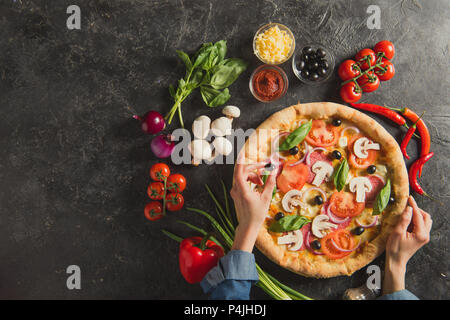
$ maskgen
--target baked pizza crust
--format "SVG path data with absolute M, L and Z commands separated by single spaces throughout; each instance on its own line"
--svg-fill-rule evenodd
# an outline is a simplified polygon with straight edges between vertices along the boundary
M 265 226 L 260 229 L 256 243 L 257 248 L 270 259 L 281 266 L 296 273 L 309 277 L 324 278 L 351 274 L 370 263 L 384 251 L 388 236 L 406 206 L 409 190 L 407 171 L 399 145 L 386 129 L 379 124 L 373 119 L 359 111 L 340 104 L 324 102 L 297 104 L 277 112 L 264 121 L 249 138 L 241 151 L 245 152 L 246 161 L 252 162 L 265 161 L 270 155 L 270 141 L 280 130 L 289 131 L 293 120 L 302 118 L 321 119 L 336 117 L 353 122 L 364 134 L 380 144 L 382 149 L 390 157 L 385 159 L 390 175 L 392 191 L 396 200 L 395 204 L 389 206 L 383 214 L 381 229 L 377 236 L 359 250 L 343 259 L 335 260 L 330 260 L 323 256 L 316 256 L 306 250 L 295 252 L 286 251 L 283 247 L 277 245 Z M 273 129 L 271 134 L 267 134 L 267 129 Z

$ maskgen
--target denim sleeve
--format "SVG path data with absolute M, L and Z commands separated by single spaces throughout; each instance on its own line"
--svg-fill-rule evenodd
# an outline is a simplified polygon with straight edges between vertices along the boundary
M 406 290 L 402 290 L 394 292 L 393 293 L 380 296 L 377 300 L 419 300 L 419 298 L 409 291 L 405 289 Z
M 249 297 L 251 286 L 259 280 L 258 274 L 256 268 L 254 255 L 249 252 L 237 250 L 233 250 L 220 259 L 218 265 L 209 271 L 203 279 L 200 284 L 204 292 L 210 295 L 210 299 L 222 300 L 231 299 L 242 300 L 249 299 Z

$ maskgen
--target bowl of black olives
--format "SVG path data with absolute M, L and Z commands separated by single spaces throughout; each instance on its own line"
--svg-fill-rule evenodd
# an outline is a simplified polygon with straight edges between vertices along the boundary
M 332 52 L 321 44 L 309 44 L 296 51 L 292 60 L 292 66 L 294 74 L 303 82 L 309 84 L 317 84 L 328 80 L 333 72 L 335 62 Z

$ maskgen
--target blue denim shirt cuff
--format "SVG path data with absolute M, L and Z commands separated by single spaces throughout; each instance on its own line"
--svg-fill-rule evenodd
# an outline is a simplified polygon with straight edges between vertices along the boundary
M 238 250 L 233 250 L 220 259 L 218 265 L 209 271 L 202 280 L 200 284 L 204 292 L 207 293 L 212 289 L 225 280 L 244 280 L 257 282 L 259 279 L 256 268 L 254 255 L 249 252 Z
M 419 298 L 409 291 L 405 289 L 403 290 L 397 291 L 390 294 L 382 295 L 382 296 L 377 299 L 379 300 L 419 300 Z

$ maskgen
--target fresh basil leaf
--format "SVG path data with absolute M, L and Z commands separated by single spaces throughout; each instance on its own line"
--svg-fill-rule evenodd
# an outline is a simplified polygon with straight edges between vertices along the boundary
M 210 50 L 211 52 L 213 46 L 212 43 L 204 43 L 200 49 L 199 49 L 195 55 L 195 60 L 193 66 L 194 68 L 201 67 L 202 67 L 205 62 L 209 58 Z
M 176 50 L 176 51 L 178 55 L 185 65 L 188 73 L 189 73 L 193 66 L 191 61 L 188 55 L 184 52 L 180 50 Z
M 175 98 L 176 94 L 174 87 L 171 83 L 169 86 L 169 93 L 172 98 Z
M 304 123 L 290 134 L 289 135 L 279 147 L 279 151 L 286 151 L 294 147 L 303 141 L 311 129 L 312 125 L 312 120 L 309 121 Z
M 197 88 L 200 84 L 201 84 L 203 80 L 204 74 L 202 70 L 197 70 L 193 75 L 190 80 L 190 82 L 196 85 Z
M 215 97 L 208 106 L 212 107 L 216 107 L 222 105 L 228 101 L 231 96 L 227 87 L 224 90 L 220 92 L 220 94 Z
M 378 215 L 384 211 L 388 204 L 391 192 L 391 184 L 389 179 L 388 179 L 385 185 L 380 191 L 376 197 L 373 209 L 372 215 Z
M 204 101 L 207 105 L 211 107 L 215 107 L 224 104 L 231 96 L 229 92 L 228 88 L 226 88 L 222 91 L 206 86 L 202 86 L 200 87 L 201 91 L 201 94 Z
M 219 63 L 224 60 L 225 57 L 227 52 L 227 44 L 226 40 L 220 40 L 214 44 L 218 50 L 218 55 L 219 59 L 218 63 Z
M 334 175 L 334 184 L 337 190 L 340 191 L 345 187 L 348 176 L 349 170 L 349 166 L 347 160 L 344 158 L 342 162 L 340 164 Z
M 290 216 L 285 216 L 282 218 L 272 223 L 269 228 L 270 231 L 279 233 L 291 231 L 300 229 L 301 228 L 306 224 L 311 222 L 310 220 L 303 216 L 293 215 L 288 215 Z
M 248 63 L 247 64 L 244 60 L 237 58 L 230 58 L 223 61 L 223 65 L 234 68 L 236 73 L 239 75 L 247 69 Z
M 226 88 L 233 82 L 237 79 L 238 75 L 236 75 L 235 70 L 234 68 L 223 65 L 216 69 L 216 72 L 212 75 L 210 83 L 211 86 L 216 89 L 222 89 Z

